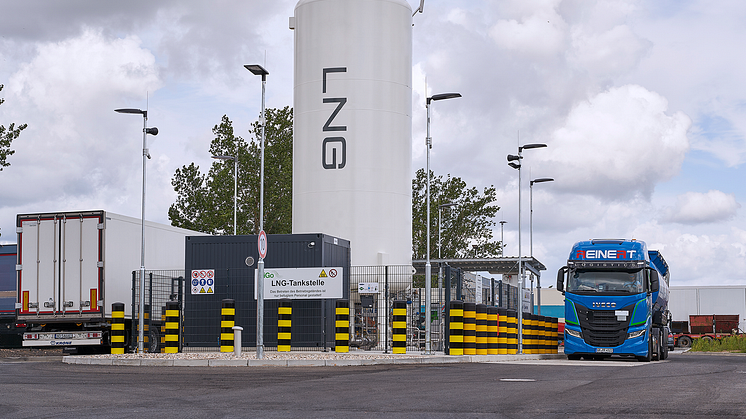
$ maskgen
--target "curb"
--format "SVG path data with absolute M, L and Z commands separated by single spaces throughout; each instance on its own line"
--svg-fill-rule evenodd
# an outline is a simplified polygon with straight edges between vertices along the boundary
M 90 358 L 82 356 L 47 357 L 55 359 L 49 361 L 61 361 L 66 364 L 97 365 L 160 367 L 330 367 L 353 366 L 386 365 L 406 365 L 419 364 L 424 365 L 466 363 L 489 363 L 510 362 L 526 360 L 539 360 L 566 359 L 564 354 L 522 354 L 520 355 L 469 355 L 453 356 L 441 355 L 400 358 L 368 358 L 352 359 L 348 358 L 332 359 L 213 359 L 206 358 L 196 359 L 125 358 L 111 357 L 104 357 Z

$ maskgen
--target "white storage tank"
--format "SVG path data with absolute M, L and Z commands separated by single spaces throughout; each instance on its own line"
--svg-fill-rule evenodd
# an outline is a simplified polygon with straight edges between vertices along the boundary
M 295 32 L 293 191 L 293 233 L 323 233 L 351 240 L 351 265 L 411 264 L 411 205 L 412 9 L 405 0 L 300 0 L 289 25 Z

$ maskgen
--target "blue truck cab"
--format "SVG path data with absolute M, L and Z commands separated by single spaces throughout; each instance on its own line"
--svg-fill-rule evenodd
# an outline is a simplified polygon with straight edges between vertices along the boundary
M 668 352 L 666 328 L 671 315 L 668 310 L 669 292 L 669 267 L 658 251 L 648 250 L 645 242 L 636 240 L 612 239 L 597 239 L 575 243 L 566 265 L 558 270 L 557 289 L 565 295 L 565 320 L 564 351 L 569 359 L 600 359 L 614 355 L 634 357 L 641 361 L 661 360 L 667 358 Z

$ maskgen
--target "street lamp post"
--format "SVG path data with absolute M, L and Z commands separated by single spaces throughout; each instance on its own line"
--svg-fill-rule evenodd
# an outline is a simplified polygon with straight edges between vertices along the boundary
M 524 280 L 523 267 L 521 241 L 521 167 L 522 151 L 525 149 L 530 149 L 546 147 L 548 146 L 545 144 L 536 143 L 534 144 L 528 144 L 518 147 L 518 155 L 507 155 L 508 165 L 511 167 L 518 170 L 518 190 L 519 194 L 518 217 L 518 257 L 519 279 L 519 296 L 518 321 L 518 353 L 522 353 L 522 335 L 523 301 L 523 292 L 525 287 Z
M 218 156 L 212 156 L 213 159 L 227 161 L 231 160 L 234 161 L 234 206 L 233 216 L 234 214 L 233 221 L 233 233 L 234 237 L 237 233 L 237 225 L 237 157 L 226 155 L 220 155 Z
M 431 354 L 431 327 L 430 323 L 431 287 L 431 273 L 430 250 L 430 150 L 432 147 L 432 140 L 430 134 L 430 105 L 431 101 L 435 101 L 462 97 L 460 93 L 444 93 L 435 95 L 426 98 L 426 103 L 427 119 L 426 124 L 427 128 L 426 137 L 427 163 L 426 175 L 427 179 L 426 188 L 426 197 L 427 201 L 426 206 L 426 254 L 425 277 L 425 290 L 426 294 L 425 303 L 426 310 L 425 333 L 425 354 Z
M 145 230 L 144 232 L 145 214 L 146 182 L 146 160 L 151 158 L 147 145 L 147 133 L 154 136 L 158 134 L 157 127 L 147 128 L 147 110 L 143 110 L 130 108 L 123 108 L 121 109 L 116 109 L 115 112 L 129 114 L 139 114 L 143 116 L 143 133 L 142 170 L 143 174 L 142 179 L 142 196 L 141 219 L 141 254 L 140 281 L 139 294 L 140 292 L 139 317 L 138 348 L 138 353 L 143 353 L 144 349 L 144 321 L 145 263 Z
M 532 195 L 532 189 L 534 184 L 536 183 L 551 182 L 555 180 L 552 178 L 538 178 L 530 181 L 530 256 L 533 257 L 533 242 L 532 238 L 533 230 L 533 218 Z M 537 303 L 538 315 L 541 315 L 541 309 L 540 274 L 537 278 Z
M 260 235 L 263 231 L 264 177 L 264 159 L 265 127 L 266 123 L 265 116 L 265 99 L 266 77 L 269 73 L 260 65 L 254 64 L 252 65 L 244 65 L 245 68 L 255 75 L 261 75 L 262 79 L 261 127 L 262 127 L 260 151 L 260 221 Z M 260 253 L 257 265 L 257 338 L 256 348 L 257 352 L 257 359 L 263 359 L 264 354 L 263 333 L 264 311 L 264 259 Z

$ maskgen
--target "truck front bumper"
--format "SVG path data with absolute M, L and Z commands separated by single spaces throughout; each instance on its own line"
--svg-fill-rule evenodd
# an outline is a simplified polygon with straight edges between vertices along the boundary
M 576 354 L 583 355 L 587 354 L 594 355 L 617 355 L 640 356 L 647 356 L 648 350 L 647 332 L 639 337 L 628 339 L 621 345 L 613 347 L 597 347 L 589 345 L 581 338 L 569 335 L 565 331 L 565 341 L 564 354 Z

